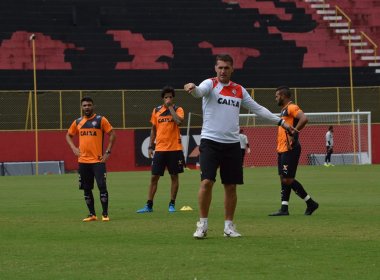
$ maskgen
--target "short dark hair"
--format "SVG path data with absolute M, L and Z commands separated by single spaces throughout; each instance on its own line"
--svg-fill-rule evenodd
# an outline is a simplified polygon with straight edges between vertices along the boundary
M 226 62 L 230 62 L 232 66 L 233 64 L 233 58 L 228 54 L 218 54 L 216 57 L 215 64 L 217 64 L 217 61 L 221 60 L 222 61 Z
M 292 96 L 291 91 L 289 87 L 284 85 L 285 86 L 279 86 L 276 90 L 276 92 L 279 91 L 281 91 L 279 92 L 289 98 Z
M 175 97 L 175 91 L 173 87 L 170 86 L 166 86 L 162 88 L 161 93 L 161 97 L 164 98 L 165 94 L 168 93 L 172 93 L 173 97 Z
M 81 104 L 85 101 L 89 102 L 94 103 L 93 99 L 89 96 L 86 96 L 81 99 Z
M 333 130 L 333 126 L 329 126 L 329 130 Z

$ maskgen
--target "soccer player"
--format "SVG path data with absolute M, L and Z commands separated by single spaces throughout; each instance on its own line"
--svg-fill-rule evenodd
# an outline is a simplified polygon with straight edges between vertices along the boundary
M 269 215 L 270 216 L 288 216 L 289 214 L 288 207 L 291 191 L 292 190 L 302 199 L 306 202 L 307 206 L 305 213 L 305 215 L 311 215 L 320 206 L 307 193 L 301 183 L 296 180 L 295 179 L 297 168 L 301 152 L 301 146 L 299 140 L 299 132 L 304 128 L 308 121 L 306 116 L 298 105 L 294 104 L 291 100 L 291 92 L 288 86 L 281 86 L 276 89 L 275 96 L 276 103 L 281 107 L 281 118 L 288 124 L 294 127 L 296 129 L 292 133 L 281 128 L 278 129 L 277 145 L 278 159 L 278 172 L 280 177 L 281 187 L 281 208 L 276 212 Z
M 97 220 L 94 203 L 94 198 L 92 190 L 94 186 L 94 177 L 100 192 L 100 199 L 102 207 L 102 221 L 106 222 L 110 220 L 108 213 L 108 194 L 106 180 L 106 162 L 110 156 L 112 148 L 115 142 L 116 136 L 112 126 L 105 117 L 94 113 L 94 103 L 92 97 L 83 97 L 81 100 L 81 107 L 83 112 L 83 116 L 73 121 L 66 135 L 66 140 L 73 152 L 78 157 L 79 169 L 79 188 L 83 190 L 85 201 L 89 211 L 89 216 L 82 221 L 89 222 Z M 104 153 L 103 150 L 104 133 L 109 134 L 109 143 Z M 74 145 L 73 138 L 75 135 L 79 135 L 79 148 Z
M 246 152 L 249 153 L 250 153 L 250 149 L 249 145 L 248 138 L 244 133 L 243 129 L 240 129 L 239 135 L 240 145 L 242 156 L 242 165 L 244 168 L 244 161 Z
M 329 126 L 329 128 L 325 135 L 326 145 L 326 153 L 324 166 L 329 167 L 329 166 L 333 166 L 333 164 L 331 164 L 331 155 L 333 152 L 333 147 L 334 143 L 333 136 L 333 126 Z
M 269 120 L 276 124 L 284 127 L 287 129 L 292 129 L 285 121 L 273 114 L 267 109 L 254 101 L 246 90 L 240 85 L 230 81 L 231 76 L 233 72 L 233 60 L 231 56 L 226 54 L 216 56 L 215 71 L 218 77 L 206 79 L 198 87 L 193 83 L 188 83 L 184 85 L 184 90 L 197 98 L 202 98 L 203 122 L 201 134 L 200 151 L 201 182 L 198 194 L 198 199 L 200 215 L 200 219 L 197 223 L 197 227 L 193 236 L 200 239 L 207 237 L 208 223 L 208 217 L 212 196 L 212 189 L 216 180 L 216 173 L 218 168 L 220 168 L 220 173 L 221 181 L 224 186 L 224 206 L 225 210 L 224 237 L 240 237 L 241 235 L 236 229 L 233 222 L 237 201 L 237 193 L 236 188 L 237 184 L 243 184 L 243 178 L 242 157 L 240 149 L 239 134 L 239 115 L 241 106 L 245 107 L 259 116 Z
M 83 97 L 81 101 L 83 116 L 73 121 L 66 135 L 66 140 L 73 152 L 78 157 L 79 169 L 79 189 L 84 190 L 84 198 L 90 213 L 82 222 L 88 222 L 95 221 L 98 219 L 95 212 L 94 197 L 92 190 L 94 187 L 94 177 L 99 188 L 100 196 L 100 200 L 103 209 L 102 216 L 102 221 L 107 222 L 110 220 L 108 213 L 108 195 L 106 179 L 107 175 L 106 167 L 105 163 L 111 155 L 111 151 L 116 139 L 116 135 L 111 125 L 105 117 L 98 115 L 94 113 L 94 102 L 91 97 Z M 103 152 L 104 133 L 109 134 L 109 142 L 106 150 Z M 73 137 L 78 134 L 79 136 L 79 148 L 74 145 Z
M 179 186 L 179 173 L 184 173 L 184 157 L 182 148 L 180 130 L 179 126 L 184 120 L 184 109 L 174 104 L 175 90 L 169 86 L 165 86 L 160 93 L 163 100 L 163 104 L 153 109 L 151 120 L 152 126 L 150 136 L 150 144 L 148 150 L 149 158 L 153 158 L 151 169 L 151 178 L 148 193 L 148 199 L 146 205 L 141 209 L 137 210 L 137 213 L 148 213 L 153 211 L 153 202 L 160 177 L 164 175 L 165 169 L 166 167 L 171 177 L 171 198 L 168 209 L 169 212 L 175 212 L 175 202 Z

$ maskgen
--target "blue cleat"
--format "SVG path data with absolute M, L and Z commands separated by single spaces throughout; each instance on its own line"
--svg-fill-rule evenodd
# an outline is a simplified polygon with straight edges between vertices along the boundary
M 153 208 L 151 208 L 147 205 L 145 205 L 144 208 L 142 208 L 136 211 L 136 213 L 146 213 L 153 212 Z
M 171 213 L 176 212 L 175 205 L 170 203 L 169 206 L 168 211 Z

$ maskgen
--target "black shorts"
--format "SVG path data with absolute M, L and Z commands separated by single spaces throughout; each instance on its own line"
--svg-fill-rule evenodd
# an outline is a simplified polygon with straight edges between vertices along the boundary
M 99 190 L 105 190 L 107 189 L 106 180 L 106 167 L 105 163 L 99 163 L 101 162 L 97 163 L 79 163 L 79 171 L 78 169 L 79 177 L 79 188 L 81 189 L 88 190 L 92 190 L 94 187 L 94 179 L 96 180 Z
M 242 157 L 241 150 L 239 142 L 235 143 L 221 143 L 217 142 L 207 139 L 202 139 L 199 147 L 200 155 L 201 181 L 207 179 L 215 182 L 218 166 L 220 169 L 220 175 L 222 184 L 243 184 L 243 178 Z
M 166 166 L 170 175 L 176 175 L 184 172 L 184 158 L 183 151 L 181 150 L 179 151 L 159 151 L 155 152 L 153 157 L 151 171 L 152 175 L 158 175 L 163 176 L 165 171 Z
M 282 153 L 278 153 L 278 174 L 285 178 L 295 178 L 299 160 L 301 152 L 301 147 L 300 145 L 296 145 L 293 149 L 293 150 Z
M 332 155 L 333 151 L 333 147 L 331 146 L 326 146 L 326 153 L 331 153 Z

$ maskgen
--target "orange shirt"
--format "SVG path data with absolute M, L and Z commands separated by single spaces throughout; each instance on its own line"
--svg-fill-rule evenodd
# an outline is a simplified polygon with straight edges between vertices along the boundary
M 109 122 L 105 117 L 98 115 L 94 114 L 92 117 L 88 118 L 84 116 L 73 121 L 73 122 L 67 132 L 72 136 L 79 134 L 79 143 L 80 155 L 78 159 L 78 163 L 96 163 L 101 161 L 103 154 L 103 150 L 104 132 L 109 133 L 113 128 Z
M 161 105 L 161 106 L 154 108 L 152 113 L 150 122 L 156 127 L 156 144 L 155 151 L 175 151 L 182 150 L 181 138 L 180 131 L 179 127 L 174 120 L 169 110 L 165 106 Z M 184 111 L 181 107 L 173 106 L 174 111 L 176 112 L 179 117 L 184 118 Z
M 282 153 L 288 151 L 290 147 L 297 143 L 298 141 L 298 134 L 295 135 L 295 137 L 291 137 L 287 134 L 285 129 L 280 126 L 278 127 L 277 146 L 277 151 L 278 153 Z M 286 123 L 293 126 L 295 128 L 298 122 L 298 119 L 296 119 L 297 114 L 302 111 L 299 107 L 299 106 L 289 102 L 281 111 L 281 113 L 280 117 L 285 120 Z

